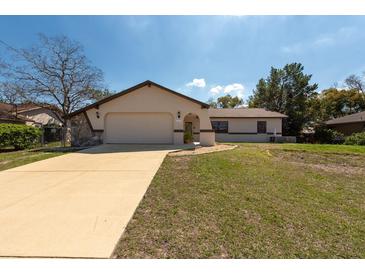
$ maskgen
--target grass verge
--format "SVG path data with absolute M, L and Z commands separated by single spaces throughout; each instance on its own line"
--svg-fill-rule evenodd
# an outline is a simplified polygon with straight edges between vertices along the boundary
M 49 152 L 42 149 L 37 148 L 35 149 L 26 150 L 18 151 L 13 151 L 11 150 L 7 151 L 5 150 L 0 153 L 0 171 L 20 166 L 34 162 L 54 157 L 59 156 L 64 154 L 64 152 Z M 56 145 L 52 144 L 54 145 L 48 146 L 49 147 L 55 147 Z

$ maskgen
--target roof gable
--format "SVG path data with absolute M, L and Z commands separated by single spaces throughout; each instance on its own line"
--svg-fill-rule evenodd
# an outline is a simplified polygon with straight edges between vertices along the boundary
M 93 108 L 96 108 L 103 104 L 120 97 L 134 91 L 139 89 L 145 86 L 149 86 L 153 85 L 170 93 L 195 103 L 199 105 L 203 108 L 207 108 L 211 107 L 207 104 L 187 96 L 160 85 L 149 80 L 146 81 L 132 87 L 115 94 L 105 98 L 78 110 L 74 112 L 69 115 L 71 117 Z

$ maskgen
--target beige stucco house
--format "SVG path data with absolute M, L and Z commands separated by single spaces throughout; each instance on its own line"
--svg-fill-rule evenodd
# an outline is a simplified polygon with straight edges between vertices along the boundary
M 35 126 L 36 125 L 44 126 L 51 125 L 62 126 L 62 121 L 60 111 L 53 107 L 54 110 L 47 108 L 30 104 L 24 104 L 26 105 L 21 105 L 18 107 L 17 114 L 21 116 L 31 120 Z
M 281 135 L 283 114 L 267 111 L 263 109 L 211 109 L 209 105 L 179 93 L 150 81 L 146 81 L 142 83 L 83 108 L 71 114 L 72 140 L 74 145 L 105 143 L 141 143 L 164 144 L 184 144 L 184 135 L 188 132 L 193 136 L 193 140 L 204 146 L 214 145 L 215 141 L 227 141 L 231 142 L 240 141 L 265 142 L 273 135 Z
M 0 102 L 0 125 L 1 123 L 12 124 L 22 124 L 40 127 L 41 125 L 42 124 L 38 123 L 30 118 L 21 114 L 16 111 L 18 106 L 14 104 L 11 104 Z

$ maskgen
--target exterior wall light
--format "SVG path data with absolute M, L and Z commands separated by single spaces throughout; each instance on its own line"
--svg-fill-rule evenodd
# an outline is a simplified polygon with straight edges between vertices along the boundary
M 100 115 L 98 111 L 96 111 L 96 116 L 99 120 L 100 116 Z
M 181 112 L 179 110 L 177 113 L 177 119 L 180 120 L 181 116 Z

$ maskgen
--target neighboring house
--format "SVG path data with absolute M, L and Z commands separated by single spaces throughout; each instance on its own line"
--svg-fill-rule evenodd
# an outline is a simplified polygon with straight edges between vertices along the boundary
M 28 104 L 22 104 L 17 106 L 17 112 L 18 116 L 21 116 L 34 121 L 37 125 L 42 125 L 43 127 L 51 125 L 55 125 L 59 127 L 62 126 L 61 113 L 57 108 L 53 106 L 43 107 L 30 103 L 26 103 Z
M 215 141 L 241 141 L 264 142 L 269 141 L 270 136 L 282 134 L 282 118 L 287 117 L 282 114 L 261 109 L 210 109 L 209 105 L 179 93 L 150 81 L 146 81 L 123 91 L 113 95 L 81 109 L 70 114 L 72 130 L 72 141 L 74 145 L 105 143 L 149 143 L 184 144 L 184 133 L 189 132 L 194 135 L 194 140 L 202 145 L 214 145 Z
M 338 118 L 333 119 L 326 122 L 325 122 L 328 127 L 342 133 L 346 136 L 348 136 L 352 134 L 353 133 L 365 131 L 365 111 L 357 113 L 349 115 L 348 115 Z
M 16 115 L 14 112 L 14 111 L 16 108 L 16 106 L 14 105 L 1 102 L 0 103 L 0 123 L 20 124 L 25 124 L 30 125 L 28 124 L 32 124 L 35 122 L 32 120 L 27 118 L 20 115 Z
M 0 113 L 11 113 L 14 109 L 15 106 L 11 104 L 0 102 Z
M 61 119 L 61 115 L 59 109 L 53 106 L 47 106 L 47 108 L 34 105 L 35 104 L 29 103 L 16 105 L 14 104 L 0 103 L 0 123 L 15 124 L 23 124 L 35 127 L 42 128 L 42 143 L 46 143 L 54 141 L 60 141 L 62 137 L 62 133 L 61 128 L 62 124 Z

